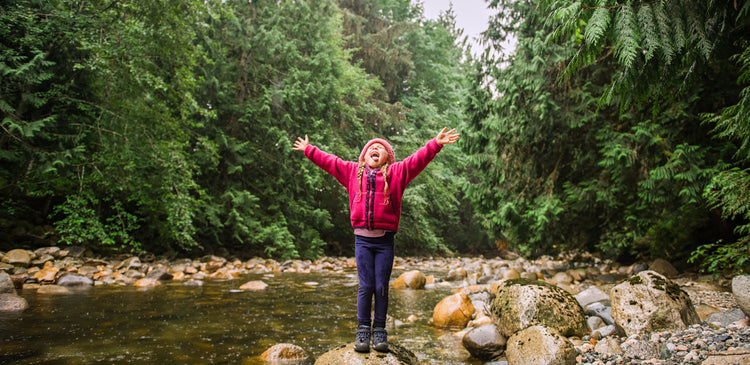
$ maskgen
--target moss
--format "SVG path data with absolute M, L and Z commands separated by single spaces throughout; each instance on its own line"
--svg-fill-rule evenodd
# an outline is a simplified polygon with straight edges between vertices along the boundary
M 632 285 L 636 285 L 644 283 L 641 277 L 636 275 L 626 279 L 624 281 L 629 283 Z
M 670 280 L 666 279 L 660 275 L 656 275 L 653 273 L 649 273 L 653 284 L 653 288 L 664 291 L 673 301 L 678 301 L 682 299 L 684 295 L 684 293 L 680 287 L 676 284 Z

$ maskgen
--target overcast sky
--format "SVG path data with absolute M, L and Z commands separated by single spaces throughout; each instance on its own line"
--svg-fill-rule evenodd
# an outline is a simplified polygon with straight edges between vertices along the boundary
M 429 19 L 437 19 L 441 13 L 449 9 L 452 1 L 455 15 L 457 26 L 464 29 L 464 34 L 469 37 L 474 55 L 478 55 L 482 51 L 482 47 L 478 45 L 475 39 L 479 37 L 481 32 L 487 29 L 489 17 L 496 14 L 496 10 L 487 8 L 487 2 L 484 0 L 412 0 L 413 3 L 422 3 L 424 10 L 424 16 Z M 504 53 L 513 52 L 509 48 Z

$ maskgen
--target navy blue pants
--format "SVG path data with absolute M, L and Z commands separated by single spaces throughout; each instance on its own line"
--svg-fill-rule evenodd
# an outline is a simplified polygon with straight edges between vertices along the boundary
M 374 315 L 373 322 L 386 322 L 388 303 L 389 282 L 394 260 L 394 238 L 395 232 L 388 232 L 384 237 L 366 237 L 355 235 L 355 254 L 359 283 L 357 303 L 357 318 L 359 322 L 370 322 L 372 306 L 374 295 Z

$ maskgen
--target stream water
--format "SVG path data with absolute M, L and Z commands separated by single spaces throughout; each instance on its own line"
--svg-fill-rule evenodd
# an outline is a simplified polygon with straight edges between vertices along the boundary
M 20 290 L 19 294 L 29 302 L 30 308 L 19 314 L 0 314 L 0 364 L 160 363 L 165 364 L 263 364 L 257 357 L 274 344 L 289 343 L 303 347 L 314 359 L 338 345 L 353 341 L 356 315 L 356 272 L 342 274 L 312 274 L 286 273 L 271 275 L 252 275 L 229 281 L 205 281 L 203 287 L 187 286 L 180 282 L 169 282 L 155 288 L 141 289 L 131 286 L 95 286 L 63 295 L 36 294 L 36 290 Z M 452 332 L 433 328 L 429 321 L 436 303 L 452 292 L 452 287 L 421 290 L 390 289 L 389 317 L 404 322 L 411 314 L 419 317 L 415 323 L 389 330 L 389 341 L 411 349 L 424 364 L 482 364 L 472 359 Z M 238 286 L 250 280 L 262 280 L 270 286 L 264 291 L 240 291 Z M 393 279 L 401 273 L 394 271 Z

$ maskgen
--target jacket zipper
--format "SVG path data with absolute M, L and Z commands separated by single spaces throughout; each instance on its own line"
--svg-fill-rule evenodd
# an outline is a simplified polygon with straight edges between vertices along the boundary
M 375 192 L 375 185 L 377 170 L 373 169 L 368 169 L 367 174 L 367 188 L 366 211 L 366 221 L 367 229 L 371 230 L 374 229 L 374 218 Z

